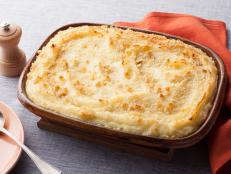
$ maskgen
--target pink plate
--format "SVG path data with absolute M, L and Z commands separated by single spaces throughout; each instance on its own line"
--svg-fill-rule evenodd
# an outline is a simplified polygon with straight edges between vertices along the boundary
M 0 133 L 0 173 L 8 173 L 12 168 L 18 160 L 21 154 L 21 148 L 17 145 L 15 144 L 13 140 L 12 140 L 8 137 L 2 133 Z M 24 133 L 22 125 L 18 117 L 15 112 L 6 105 L 4 103 L 0 102 L 0 110 L 4 116 L 6 120 L 4 127 L 16 137 L 19 141 L 23 143 L 24 141 Z

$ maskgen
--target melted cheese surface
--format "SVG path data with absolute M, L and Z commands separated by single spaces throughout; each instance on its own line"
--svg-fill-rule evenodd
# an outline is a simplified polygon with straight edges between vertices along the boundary
M 40 51 L 28 74 L 26 84 L 26 91 L 28 96 L 33 102 L 42 107 L 61 114 L 70 119 L 88 122 L 111 129 L 129 133 L 161 138 L 173 139 L 186 136 L 198 129 L 205 119 L 211 106 L 213 97 L 216 90 L 217 82 L 217 70 L 214 61 L 201 50 L 177 40 L 167 38 L 163 36 L 132 31 L 128 29 L 126 30 L 104 26 L 82 26 L 58 32 Z

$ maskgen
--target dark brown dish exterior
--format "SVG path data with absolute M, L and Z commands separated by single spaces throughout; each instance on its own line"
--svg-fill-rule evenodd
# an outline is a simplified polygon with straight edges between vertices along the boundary
M 177 39 L 183 41 L 183 42 L 196 47 L 206 52 L 208 56 L 212 57 L 215 62 L 216 66 L 218 70 L 218 81 L 217 90 L 213 100 L 213 104 L 210 110 L 206 119 L 203 123 L 198 130 L 188 136 L 172 140 L 166 139 L 162 139 L 132 134 L 116 131 L 101 127 L 81 121 L 82 120 L 77 121 L 70 118 L 64 117 L 60 114 L 50 111 L 39 106 L 33 103 L 28 97 L 25 90 L 25 84 L 27 77 L 27 73 L 29 72 L 31 64 L 36 60 L 37 50 L 32 58 L 27 64 L 22 73 L 19 81 L 18 90 L 18 98 L 22 104 L 26 108 L 33 113 L 39 116 L 44 120 L 45 120 L 65 125 L 71 128 L 75 128 L 81 131 L 92 134 L 96 136 L 102 137 L 106 140 L 109 139 L 118 142 L 128 143 L 151 148 L 165 148 L 169 149 L 182 148 L 186 147 L 191 146 L 198 142 L 208 134 L 215 122 L 218 116 L 223 103 L 226 87 L 226 74 L 223 62 L 220 57 L 216 54 L 210 49 L 206 47 L 201 45 L 182 38 L 162 33 L 142 30 L 130 28 L 132 30 L 145 33 L 162 35 L 172 39 Z M 83 23 L 74 23 L 62 27 L 53 32 L 41 45 L 38 50 L 39 50 L 48 43 L 48 42 L 58 31 L 66 29 L 70 27 L 78 27 L 84 25 L 104 25 L 106 24 Z M 127 29 L 127 27 L 118 27 L 123 29 Z

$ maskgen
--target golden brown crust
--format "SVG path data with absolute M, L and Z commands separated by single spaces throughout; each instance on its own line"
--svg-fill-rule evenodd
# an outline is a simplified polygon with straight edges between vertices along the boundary
M 79 119 L 105 127 L 130 133 L 156 137 L 172 139 L 185 136 L 196 130 L 205 119 L 212 102 L 217 83 L 217 70 L 212 59 L 199 49 L 186 44 L 181 41 L 167 38 L 163 36 L 148 34 L 104 26 L 82 26 L 61 31 L 49 41 L 49 42 L 39 53 L 29 72 L 26 84 L 26 91 L 30 99 L 37 104 L 43 107 L 65 115 L 71 119 Z

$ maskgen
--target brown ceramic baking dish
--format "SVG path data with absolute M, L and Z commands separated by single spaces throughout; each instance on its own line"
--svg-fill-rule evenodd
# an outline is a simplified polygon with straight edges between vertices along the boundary
M 206 119 L 199 129 L 193 133 L 185 137 L 172 140 L 166 139 L 161 139 L 150 137 L 144 136 L 125 133 L 104 128 L 91 124 L 80 121 L 75 121 L 62 116 L 61 114 L 58 114 L 43 108 L 33 103 L 27 96 L 25 89 L 25 84 L 27 77 L 27 73 L 29 72 L 31 64 L 35 61 L 37 52 L 33 55 L 32 59 L 28 62 L 22 73 L 19 81 L 18 90 L 18 98 L 22 104 L 26 108 L 33 113 L 39 116 L 48 123 L 60 125 L 58 129 L 66 128 L 67 127 L 71 129 L 62 131 L 56 130 L 58 132 L 78 130 L 69 134 L 70 135 L 77 134 L 80 132 L 84 133 L 84 137 L 86 137 L 82 139 L 87 139 L 86 136 L 98 137 L 98 139 L 102 138 L 102 141 L 111 141 L 111 140 L 115 143 L 123 143 L 127 144 L 126 150 L 130 148 L 129 144 L 141 147 L 154 148 L 164 148 L 169 149 L 182 148 L 190 146 L 198 142 L 207 135 L 210 130 L 214 124 L 219 114 L 224 99 L 226 87 L 226 74 L 223 62 L 220 57 L 216 54 L 210 49 L 206 47 L 188 40 L 178 37 L 162 33 L 131 28 L 130 29 L 132 30 L 145 33 L 149 33 L 161 35 L 165 36 L 172 39 L 178 39 L 186 43 L 194 46 L 199 48 L 205 52 L 214 59 L 216 66 L 218 70 L 218 79 L 217 90 L 215 96 L 213 100 L 213 104 L 210 110 Z M 69 27 L 78 27 L 84 25 L 104 25 L 106 24 L 83 23 L 75 23 L 73 24 L 66 25 L 58 29 L 51 34 L 46 39 L 39 48 L 39 50 L 48 43 L 48 42 L 58 31 L 67 29 Z M 46 128 L 51 130 L 52 124 L 45 124 L 49 126 Z M 127 29 L 127 27 L 118 27 L 123 29 Z

